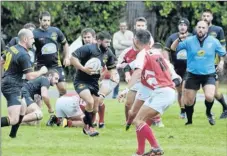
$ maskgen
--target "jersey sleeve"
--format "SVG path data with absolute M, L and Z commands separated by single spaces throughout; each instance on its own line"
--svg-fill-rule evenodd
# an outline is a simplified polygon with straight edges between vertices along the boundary
M 217 40 L 216 41 L 216 47 L 215 51 L 218 55 L 222 57 L 226 55 L 226 51 L 224 46 L 222 46 L 220 42 Z
M 186 47 L 187 43 L 187 39 L 185 40 L 181 42 L 180 41 L 176 49 L 176 52 L 180 52 L 178 51 L 185 49 L 187 50 L 187 45 Z
M 41 87 L 45 87 L 49 88 L 50 87 L 50 83 L 48 79 L 46 77 L 42 76 L 41 81 Z
M 91 51 L 89 47 L 89 45 L 85 45 L 81 47 L 72 53 L 72 56 L 78 58 L 80 60 L 81 60 L 90 56 L 91 56 Z
M 59 31 L 57 31 L 58 35 L 58 40 L 61 44 L 65 44 L 67 42 L 66 38 L 63 33 L 60 29 L 56 29 Z
M 142 51 L 138 53 L 136 58 L 133 62 L 133 64 L 131 61 L 130 66 L 133 70 L 134 69 L 143 69 L 144 64 L 146 60 L 145 58 L 146 52 L 144 49 L 143 51 Z M 134 65 L 134 68 L 133 67 Z
M 171 36 L 167 38 L 165 45 L 165 49 L 169 51 L 170 53 L 171 49 L 170 48 L 172 44 L 172 41 Z
M 226 46 L 226 44 L 224 32 L 222 28 L 221 28 L 219 32 L 219 37 L 218 38 L 222 46 Z
M 29 55 L 27 54 L 25 55 L 23 55 L 18 58 L 18 65 L 22 67 L 21 68 L 23 72 L 23 74 L 26 74 L 33 71 L 32 65 L 30 59 Z
M 109 48 L 108 53 L 108 59 L 106 63 L 106 66 L 108 70 L 110 70 L 116 68 L 116 62 L 115 64 L 116 60 L 116 57 L 115 56 Z

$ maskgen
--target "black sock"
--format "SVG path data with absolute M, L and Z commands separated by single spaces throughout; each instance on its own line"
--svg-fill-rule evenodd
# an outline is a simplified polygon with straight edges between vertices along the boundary
M 10 125 L 9 118 L 7 117 L 1 117 L 1 127 L 9 126 Z
M 188 122 L 186 123 L 192 123 L 192 118 L 194 111 L 194 104 L 190 106 L 185 105 L 185 110 L 187 117 Z
M 89 127 L 93 127 L 92 120 L 92 116 L 93 112 L 89 112 L 85 110 L 85 113 L 86 121 L 89 126 Z
M 215 100 L 218 100 L 221 104 L 223 108 L 223 112 L 227 110 L 227 105 L 225 101 L 223 94 L 220 99 L 215 98 L 217 99 Z
M 206 115 L 211 116 L 211 109 L 213 105 L 214 101 L 214 100 L 211 102 L 207 102 L 209 101 L 205 100 L 206 110 Z
M 24 116 L 20 115 L 19 118 L 19 119 L 18 123 L 12 126 L 11 129 L 9 136 L 12 138 L 15 138 L 20 125 L 20 123 L 21 123 Z
M 181 108 L 181 113 L 185 113 L 185 108 Z

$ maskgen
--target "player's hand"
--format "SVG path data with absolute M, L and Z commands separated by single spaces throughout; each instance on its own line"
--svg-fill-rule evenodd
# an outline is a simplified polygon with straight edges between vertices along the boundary
M 126 72 L 125 75 L 125 80 L 127 83 L 131 80 L 131 76 L 129 72 Z
M 65 58 L 63 62 L 63 65 L 67 67 L 68 66 L 70 66 L 70 59 L 69 58 Z
M 131 124 L 128 124 L 127 122 L 126 126 L 126 130 L 127 132 L 130 128 Z
M 83 71 L 89 75 L 98 74 L 99 72 L 100 71 L 96 71 L 89 67 L 85 67 L 84 66 Z
M 118 101 L 120 102 L 124 102 L 124 98 L 125 99 L 127 94 L 129 90 L 127 87 L 125 90 L 121 91 L 121 92 L 118 96 Z
M 189 34 L 185 33 L 183 34 L 179 34 L 179 37 L 182 41 L 185 40 L 188 35 Z
M 48 70 L 46 66 L 42 66 L 40 70 L 39 71 L 41 75 L 45 74 L 49 71 Z
M 217 67 L 216 68 L 217 73 L 218 72 L 222 72 L 224 67 L 224 61 L 220 61 Z

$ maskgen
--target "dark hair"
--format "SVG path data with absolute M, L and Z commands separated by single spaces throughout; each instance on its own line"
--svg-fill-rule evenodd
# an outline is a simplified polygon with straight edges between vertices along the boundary
M 22 27 L 26 29 L 27 29 L 31 27 L 35 29 L 37 27 L 32 23 L 27 23 Z
M 202 12 L 205 13 L 203 12 L 207 12 L 213 15 L 213 13 L 210 9 L 206 9 Z
M 44 11 L 40 13 L 39 18 L 40 19 L 41 19 L 45 16 L 50 16 L 51 17 L 50 13 L 48 11 Z
M 139 17 L 135 19 L 134 24 L 136 24 L 136 22 L 140 21 L 141 22 L 145 22 L 147 25 L 147 20 L 143 17 Z
M 94 38 L 96 34 L 97 33 L 93 30 L 95 29 L 89 28 L 84 28 L 81 32 L 81 34 L 82 38 L 84 34 L 91 33 Z
M 144 30 L 140 29 L 141 30 L 136 31 L 135 36 L 136 40 L 137 40 L 142 44 L 144 45 L 149 43 L 151 39 L 152 35 L 151 34 L 148 30 Z
M 109 32 L 105 31 L 102 31 L 98 33 L 97 36 L 97 40 L 111 39 L 112 38 Z

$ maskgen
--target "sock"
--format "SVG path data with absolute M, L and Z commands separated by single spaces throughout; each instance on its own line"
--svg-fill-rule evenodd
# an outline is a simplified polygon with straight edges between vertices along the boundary
M 72 127 L 72 120 L 67 120 L 67 125 L 68 127 Z
M 227 110 L 227 104 L 226 103 L 223 95 L 222 94 L 220 99 L 216 98 L 216 100 L 218 100 L 221 104 L 223 108 L 223 112 Z
M 99 106 L 99 112 L 98 110 L 99 118 L 99 123 L 104 123 L 105 107 L 105 105 L 103 102 L 103 104 Z
M 1 127 L 9 126 L 10 125 L 9 118 L 7 117 L 1 117 Z
M 181 113 L 185 113 L 185 108 L 181 108 Z
M 205 100 L 206 110 L 206 114 L 210 116 L 211 114 L 211 109 L 213 105 L 214 101 L 214 100 L 211 102 L 207 102 L 209 101 Z
M 93 127 L 92 118 L 92 116 L 93 112 L 89 112 L 85 110 L 84 114 L 85 112 L 85 120 L 84 121 L 88 123 L 87 124 L 90 126 L 88 127 Z M 86 124 L 86 123 L 85 123 L 85 124 Z
M 140 155 L 144 154 L 145 146 L 145 142 L 146 138 L 144 136 L 143 131 L 141 131 L 143 127 L 144 125 L 145 127 L 145 124 L 141 124 L 138 126 L 136 126 L 136 132 L 137 138 L 137 142 L 138 146 L 137 144 L 138 148 L 137 146 L 137 152 L 135 152 L 139 155 Z
M 189 106 L 185 105 L 185 110 L 187 117 L 188 122 L 185 124 L 190 123 L 191 125 L 192 121 L 192 117 L 194 112 L 194 104 L 191 106 Z
M 128 106 L 125 106 L 125 112 L 126 122 L 128 119 L 128 114 L 129 110 Z
M 145 125 L 141 130 L 143 133 L 145 137 L 149 142 L 151 146 L 151 148 L 158 148 L 159 146 L 157 141 L 151 128 L 146 124 Z
M 11 129 L 9 136 L 12 138 L 15 138 L 20 125 L 20 123 L 21 123 L 24 116 L 22 114 L 21 116 L 20 114 L 18 123 L 12 126 Z

